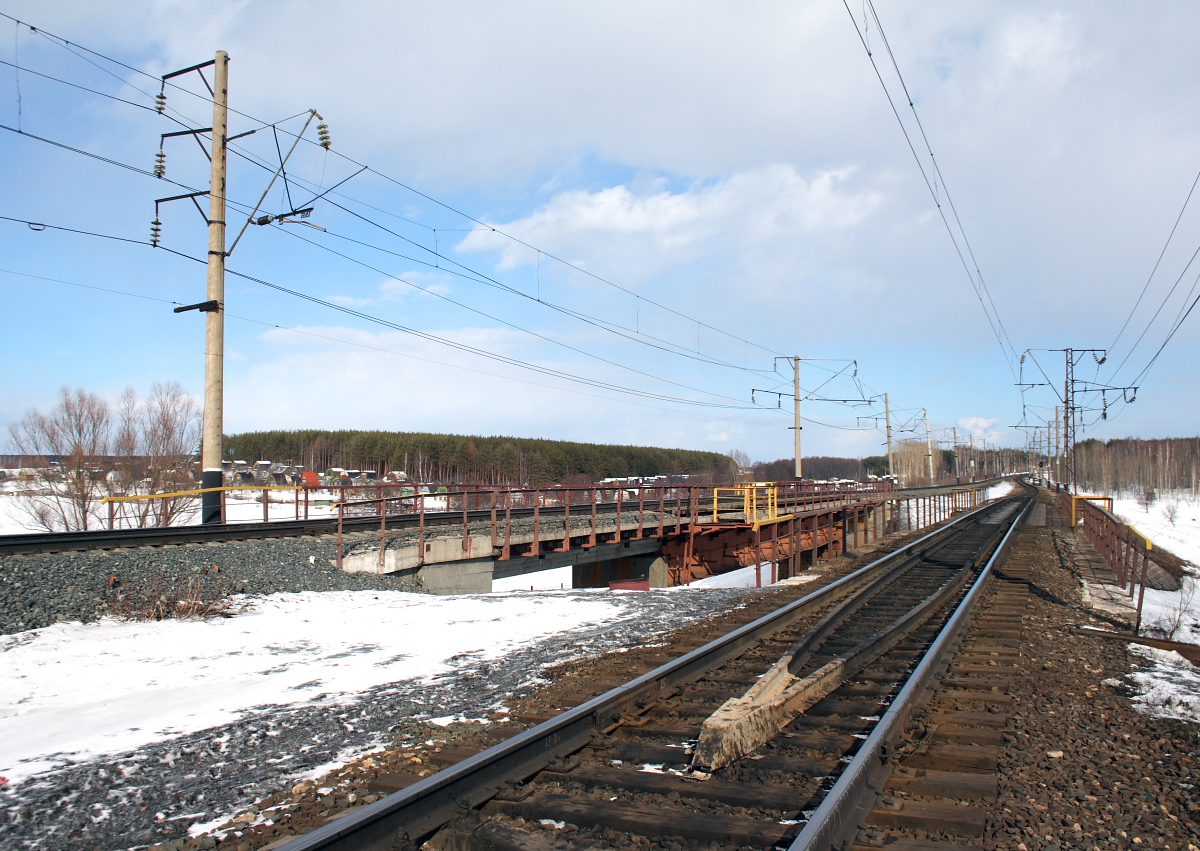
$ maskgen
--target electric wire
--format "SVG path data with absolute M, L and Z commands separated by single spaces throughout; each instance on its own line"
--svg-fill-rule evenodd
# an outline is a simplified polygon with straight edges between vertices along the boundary
M 403 258 L 471 281 L 498 288 L 518 297 L 533 301 L 551 310 L 604 330 L 627 340 L 695 361 L 753 373 L 761 373 L 766 371 L 737 365 L 717 358 L 690 351 L 677 344 L 656 336 L 623 326 L 531 295 L 501 282 L 446 255 L 400 234 L 327 198 L 327 203 L 410 244 L 419 249 L 433 255 L 436 259 L 432 262 L 391 251 L 383 247 L 326 231 L 330 235 Z M 39 76 L 104 97 L 149 111 L 157 111 L 156 109 L 48 75 L 32 71 Z M 260 160 L 247 150 L 242 150 L 236 145 L 229 145 L 227 149 L 244 160 L 268 171 L 273 171 L 273 167 Z M 435 228 L 401 216 L 395 217 L 433 231 L 442 230 L 482 230 L 495 231 L 490 227 L 465 229 Z M 59 143 L 33 136 L 43 141 L 114 164 L 118 163 Z M 358 203 L 389 215 L 393 215 L 384 210 L 349 197 L 342 193 L 332 193 L 353 203 Z M 285 190 L 290 182 L 302 184 L 310 182 L 294 175 L 285 175 Z M 268 125 L 262 125 L 278 131 L 277 125 L 306 114 L 302 112 Z M 165 116 L 183 127 L 197 123 L 193 120 L 183 121 L 170 116 Z M 441 266 L 436 260 L 444 260 L 462 271 Z M 144 170 L 120 164 L 140 173 L 149 173 Z M 634 297 L 640 301 L 649 301 L 636 293 Z M 148 93 L 133 88 L 149 97 Z M 276 148 L 278 141 L 276 132 Z M 173 181 L 167 181 L 182 186 Z
M 378 325 L 452 348 L 540 374 L 637 397 L 705 408 L 740 410 L 758 409 L 758 406 L 715 403 L 630 388 L 523 361 L 406 326 L 278 284 L 227 268 L 226 273 L 308 302 Z M 148 241 L 133 239 L 6 216 L 0 216 L 2 220 L 34 226 L 39 229 L 51 229 L 153 247 Z M 207 264 L 206 260 L 160 245 L 156 249 L 202 264 Z
M 955 220 L 977 277 L 1011 353 L 1015 361 L 1017 354 L 1001 318 L 990 291 L 985 281 L 956 207 L 950 195 L 949 189 L 933 151 L 931 145 L 904 79 L 872 0 L 866 2 L 897 77 L 899 81 L 931 161 L 933 168 Z
M 475 223 L 481 227 L 464 229 L 442 228 L 440 230 L 485 230 L 493 232 L 510 240 L 515 243 L 523 246 L 538 252 L 539 257 L 543 254 L 548 258 L 560 263 L 567 267 L 579 272 L 602 283 L 615 288 L 633 297 L 638 302 L 645 302 L 656 307 L 690 322 L 695 322 L 698 328 L 705 328 L 711 331 L 714 331 L 721 335 L 741 342 L 747 345 L 747 347 L 752 346 L 761 351 L 777 354 L 774 350 L 759 344 L 755 342 L 725 331 L 715 326 L 693 318 L 682 312 L 632 291 L 614 282 L 583 268 L 569 262 L 551 253 L 538 248 L 500 229 L 481 220 L 477 219 L 454 207 L 434 197 L 420 191 L 411 186 L 393 178 L 373 168 L 358 162 L 340 152 L 333 152 L 338 156 L 347 161 L 368 170 L 387 181 L 456 214 Z M 648 345 L 641 337 L 658 340 L 668 346 L 675 347 L 672 349 L 667 349 L 657 346 L 653 347 L 672 353 L 698 360 L 710 364 L 738 368 L 737 366 L 720 360 L 704 356 L 697 358 L 687 351 L 668 341 L 660 340 L 650 335 L 643 334 L 640 330 L 627 329 L 615 323 L 610 323 L 603 320 L 580 313 L 564 306 L 546 302 L 540 299 L 533 299 L 550 308 L 571 316 L 594 325 L 615 331 L 617 329 L 628 330 L 632 330 L 638 337 L 630 337 L 624 333 L 619 335 L 628 339 Z M 99 69 L 109 74 L 122 83 L 130 86 L 143 95 L 150 97 L 149 93 L 143 91 L 130 83 L 126 80 L 106 69 L 84 56 L 81 56 L 74 48 L 81 50 L 108 61 L 153 80 L 158 81 L 159 79 L 148 73 L 120 61 L 91 50 L 81 45 L 77 45 L 62 38 L 39 28 L 30 27 L 31 30 L 47 38 L 52 41 L 59 42 L 73 54 L 88 62 Z M 438 229 L 417 221 L 368 204 L 364 202 L 341 193 L 334 193 L 352 203 L 358 204 L 417 226 L 436 232 Z M 144 174 L 150 175 L 150 173 L 132 166 L 102 157 L 59 143 L 40 137 L 32 136 L 40 141 L 44 141 L 74 152 L 89 156 L 102 161 Z M 99 95 L 107 97 L 117 101 L 148 110 L 150 107 L 130 101 L 105 93 L 90 89 L 86 87 L 36 72 L 32 72 L 52 80 Z M 473 280 L 483 284 L 487 282 L 477 277 L 471 276 L 483 274 L 447 257 L 443 258 L 435 252 L 432 252 L 441 259 L 445 259 L 449 262 L 459 266 L 465 273 L 455 273 L 468 280 Z M 150 244 L 139 240 L 133 240 L 76 229 L 58 227 L 55 229 L 92 236 L 102 236 L 108 238 L 114 238 L 122 241 L 133 242 L 140 244 Z M 230 107 L 230 111 L 249 119 L 264 127 L 268 126 L 275 127 L 277 124 L 270 124 L 261 120 Z M 503 284 L 493 279 L 492 285 L 500 287 L 522 297 L 529 298 L 529 296 L 521 291 Z M 173 88 L 211 103 L 211 98 L 206 98 L 172 83 L 165 83 Z M 28 27 L 29 25 L 13 17 L 0 12 L 0 16 L 7 18 L 13 21 L 19 25 L 23 24 Z M 333 309 L 341 309 L 341 306 L 319 300 L 315 301 Z M 672 401 L 681 402 L 687 404 L 707 404 L 693 400 L 680 400 L 672 398 Z M 842 428 L 815 420 L 805 420 L 818 425 L 827 426 L 833 428 Z M 251 278 L 249 279 L 267 286 L 275 286 L 258 279 Z M 199 259 L 173 250 L 167 249 L 180 255 L 195 260 Z M 417 247 L 429 252 L 429 248 L 418 243 L 412 243 Z M 764 370 L 752 370 L 745 367 L 741 367 L 744 371 L 751 372 L 764 372 Z M 177 123 L 182 124 L 186 123 L 169 116 L 165 116 Z M 346 212 L 356 215 L 340 205 L 333 204 Z M 174 181 L 167 181 L 185 188 L 192 189 L 192 187 L 187 187 Z M 388 250 L 378 246 L 368 246 L 386 252 Z M 243 154 L 243 157 L 249 161 L 254 162 L 253 158 Z M 379 225 L 360 215 L 359 217 L 373 224 Z M 304 294 L 296 293 L 291 294 L 304 298 Z M 638 392 L 632 391 L 622 388 L 622 392 Z M 230 274 L 237 275 L 241 274 L 230 270 Z M 408 258 L 415 262 L 422 262 L 414 258 Z M 263 163 L 255 163 L 262 167 L 266 167 Z M 396 233 L 399 238 L 406 239 L 406 238 Z M 243 206 L 234 204 L 234 202 L 229 202 L 235 206 Z M 757 408 L 762 408 L 762 406 L 751 406 Z M 848 430 L 863 430 L 861 429 L 845 429 Z M 281 132 L 288 133 L 289 131 L 284 130 Z M 310 140 L 304 139 L 314 145 Z M 442 270 L 452 272 L 452 270 Z M 295 180 L 294 175 L 291 179 Z M 22 220 L 12 220 L 15 221 L 24 221 Z M 424 288 L 417 287 L 419 290 Z M 194 124 L 194 121 L 188 122 Z M 232 148 L 236 146 L 229 146 Z M 833 372 L 833 370 L 827 370 Z
M 848 0 L 842 0 L 867 55 L 914 158 L 927 188 L 933 198 L 941 218 L 961 263 L 1001 350 L 1005 361 L 1014 378 L 1017 377 L 1013 362 L 1005 348 L 1005 343 L 997 326 L 999 318 L 997 313 L 994 321 L 982 294 L 982 278 L 978 283 L 969 266 L 939 199 L 934 185 L 930 180 L 916 148 L 896 106 L 891 92 L 888 88 L 872 52 L 848 4 Z
M 684 384 L 634 368 L 559 341 L 518 325 L 506 321 L 436 292 L 418 285 L 328 247 L 314 242 L 291 231 L 283 232 L 363 267 L 384 275 L 467 310 L 547 342 L 570 350 L 582 355 L 648 378 L 732 402 L 742 401 L 732 397 Z M 0 123 L 0 128 L 88 157 L 144 175 L 158 179 L 152 172 L 33 134 L 25 133 Z M 182 188 L 195 191 L 194 187 L 173 181 L 166 181 Z M 226 198 L 228 204 L 245 209 L 249 207 Z
M 1199 171 L 1191 186 L 1179 213 L 1149 276 L 1117 335 L 1107 348 L 1112 351 L 1128 326 L 1147 291 L 1175 234 L 1197 185 L 1200 181 L 1200 173 Z
M 549 252 L 539 248 L 386 174 L 337 151 L 330 152 L 350 163 L 368 170 L 385 180 L 508 239 L 595 280 L 697 325 L 770 354 L 782 354 L 756 342 L 734 334 L 690 316 L 676 309 L 639 294 L 625 287 Z M 212 103 L 212 98 L 197 94 L 170 81 L 164 81 L 145 71 L 83 46 L 40 28 L 34 27 L 10 15 L 0 12 L 0 16 L 25 26 L 48 39 L 60 42 L 69 49 L 76 48 L 189 95 Z M 266 127 L 272 124 L 228 106 L 229 111 Z M 317 144 L 306 139 L 311 144 Z
M 421 362 L 537 387 L 613 402 L 698 417 L 706 421 L 717 421 L 746 424 L 750 421 L 699 412 L 662 407 L 619 397 L 600 395 L 573 388 L 553 385 L 439 360 L 314 332 L 227 312 L 227 318 L 258 325 L 292 334 L 300 335 L 338 344 L 391 355 Z M 19 276 L 91 290 L 172 305 L 179 305 L 177 301 L 109 288 L 0 268 L 0 273 Z

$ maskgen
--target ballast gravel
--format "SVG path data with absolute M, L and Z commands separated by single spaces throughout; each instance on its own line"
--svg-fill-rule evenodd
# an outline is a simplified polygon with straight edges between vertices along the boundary
M 211 599 L 236 593 L 259 594 L 308 591 L 373 590 L 423 591 L 418 585 L 394 575 L 352 574 L 338 570 L 333 562 L 337 554 L 336 537 L 298 537 L 235 542 L 177 545 L 114 550 L 0 556 L 0 634 L 11 634 L 64 621 L 92 621 L 112 612 L 112 606 L 119 606 L 126 595 L 143 595 L 164 582 L 193 587 L 202 598 Z

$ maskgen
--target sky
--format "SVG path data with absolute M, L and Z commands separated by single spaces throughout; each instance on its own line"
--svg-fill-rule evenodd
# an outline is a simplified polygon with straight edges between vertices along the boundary
M 230 143 L 230 244 L 265 191 L 259 215 L 291 211 L 328 189 L 306 221 L 248 227 L 227 262 L 224 431 L 313 427 L 493 434 L 746 452 L 758 461 L 792 457 L 792 357 L 800 357 L 804 455 L 879 455 L 887 392 L 897 439 L 924 438 L 923 411 L 942 446 L 956 436 L 1020 447 L 1061 401 L 1065 348 L 1105 350 L 1074 355 L 1084 438 L 1192 436 L 1200 407 L 1198 316 L 1187 315 L 1148 372 L 1145 368 L 1197 295 L 1200 199 L 1185 205 L 1200 169 L 1200 89 L 1190 37 L 1200 20 L 1194 4 L 1160 3 L 1152 16 L 1133 4 L 973 3 L 842 2 L 521 4 L 246 2 L 0 0 L 0 272 L 5 344 L 0 352 L 0 426 L 53 405 L 60 386 L 82 387 L 109 397 L 169 380 L 203 395 L 204 317 L 171 309 L 205 300 L 206 222 L 187 199 L 159 204 L 161 248 L 148 246 L 156 200 L 207 188 L 207 140 L 161 134 L 211 126 L 211 100 L 195 72 L 169 81 L 165 115 L 153 110 L 161 75 L 229 53 L 231 133 L 256 132 Z M 286 167 L 290 182 L 269 182 L 311 111 L 317 111 Z M 318 146 L 317 122 L 328 124 L 332 150 Z M 150 175 L 161 143 L 167 177 Z

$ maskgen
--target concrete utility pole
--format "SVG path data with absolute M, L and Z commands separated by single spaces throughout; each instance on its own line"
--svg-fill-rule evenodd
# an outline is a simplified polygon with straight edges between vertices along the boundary
M 1061 483 L 1061 467 L 1060 440 L 1060 435 L 1059 406 L 1055 406 L 1054 423 L 1054 466 L 1055 480 L 1056 484 Z
M 1074 467 L 1073 427 L 1073 390 L 1074 386 L 1073 373 L 1073 351 L 1065 348 L 1065 358 L 1064 407 L 1064 456 L 1066 471 L 1067 484 L 1074 495 L 1078 493 Z
M 794 356 L 794 393 L 795 467 L 795 478 L 798 480 L 802 478 L 801 431 L 802 427 L 801 420 L 800 357 Z
M 887 446 L 888 468 L 888 476 L 894 476 L 894 465 L 892 445 L 892 430 L 888 394 L 884 392 L 886 429 Z
M 228 53 L 218 50 L 215 55 L 212 137 L 207 294 L 208 300 L 217 302 L 217 309 L 206 313 L 205 389 L 202 458 L 202 489 L 222 487 L 223 423 L 223 340 L 226 216 L 226 186 L 227 172 L 226 143 L 228 124 Z M 221 495 L 219 491 L 206 491 L 202 497 L 202 523 L 221 523 Z
M 957 430 L 955 425 L 952 428 L 954 455 L 954 473 L 956 480 L 956 484 L 961 484 L 959 455 L 959 447 L 957 441 Z
M 931 488 L 935 484 L 934 479 L 934 473 L 932 449 L 932 441 L 927 410 L 926 408 L 922 408 L 925 421 L 927 436 L 927 458 L 928 474 Z

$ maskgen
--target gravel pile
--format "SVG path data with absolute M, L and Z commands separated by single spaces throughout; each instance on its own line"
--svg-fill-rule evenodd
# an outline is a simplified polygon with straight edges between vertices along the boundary
M 422 591 L 420 587 L 396 576 L 342 573 L 330 562 L 336 559 L 336 537 L 302 537 L 264 540 L 35 555 L 17 555 L 0 558 L 0 635 L 44 627 L 62 621 L 93 621 L 122 607 L 129 599 L 142 598 L 164 587 L 196 593 L 203 599 L 214 599 L 235 593 L 262 594 L 305 591 L 372 590 Z

